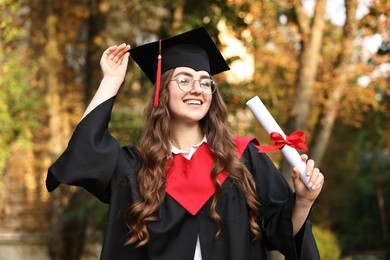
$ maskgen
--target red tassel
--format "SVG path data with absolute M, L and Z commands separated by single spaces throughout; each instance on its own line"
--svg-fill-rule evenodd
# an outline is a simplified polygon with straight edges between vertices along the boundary
M 159 102 L 159 93 L 160 89 L 161 71 L 161 64 L 162 60 L 161 51 L 161 38 L 159 41 L 159 51 L 157 67 L 157 71 L 155 87 L 155 92 L 154 107 L 157 107 Z

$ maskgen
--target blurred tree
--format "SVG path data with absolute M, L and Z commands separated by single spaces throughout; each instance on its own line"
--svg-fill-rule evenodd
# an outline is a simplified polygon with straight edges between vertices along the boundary
M 38 219 L 45 213 L 34 210 L 43 204 L 40 197 L 36 196 L 38 189 L 36 183 L 38 179 L 33 170 L 33 136 L 40 127 L 34 116 L 39 111 L 42 105 L 37 92 L 29 87 L 31 61 L 25 57 L 28 47 L 25 43 L 28 33 L 28 23 L 26 23 L 26 4 L 24 0 L 13 1 L 5 0 L 0 2 L 0 10 L 2 17 L 0 24 L 0 139 L 1 152 L 0 150 L 0 228 L 8 230 L 24 230 L 28 232 L 38 230 L 40 226 Z
M 0 11 L 2 14 L 2 19 L 0 23 L 0 58 L 0 93 L 1 97 L 0 102 L 0 145 L 2 148 L 0 154 L 0 174 L 3 173 L 5 161 L 11 144 L 17 140 L 27 145 L 31 142 L 31 132 L 40 126 L 34 121 L 34 113 L 40 105 L 39 102 L 33 102 L 36 98 L 36 93 L 28 90 L 28 79 L 29 73 L 28 68 L 29 64 L 23 54 L 26 50 L 26 46 L 20 43 L 25 38 L 27 31 L 23 22 L 24 13 L 22 0 L 16 1 L 5 0 L 0 3 Z
M 349 145 L 338 150 L 344 153 L 337 152 L 333 147 L 328 149 L 328 153 L 335 153 L 345 158 L 344 165 L 334 165 L 328 155 L 323 165 L 331 175 L 327 179 L 337 179 L 338 183 L 331 181 L 330 186 L 336 185 L 340 187 L 339 193 L 345 196 L 334 198 L 332 193 L 325 193 L 330 195 L 330 200 L 335 200 L 329 208 L 338 208 L 340 204 L 345 206 L 340 211 L 336 210 L 337 216 L 331 217 L 340 235 L 345 251 L 368 249 L 367 247 L 381 248 L 388 251 L 388 225 L 389 221 L 388 212 L 388 201 L 386 206 L 386 177 L 389 173 L 380 165 L 388 164 L 389 158 L 385 155 L 389 149 L 388 132 L 385 127 L 389 119 L 387 103 L 387 99 L 389 70 L 383 68 L 390 62 L 389 55 L 380 55 L 374 51 L 367 52 L 367 47 L 372 47 L 372 42 L 367 46 L 368 40 L 380 35 L 389 33 L 388 18 L 388 8 L 386 8 L 386 1 L 374 1 L 370 7 L 369 13 L 360 20 L 357 30 L 358 34 L 354 41 L 353 64 L 340 72 L 348 77 L 341 93 L 342 98 L 337 103 L 338 108 L 335 116 L 339 117 L 337 122 L 349 130 L 343 132 L 340 125 L 333 132 L 336 138 L 330 137 L 332 146 L 339 146 L 336 142 L 342 142 Z M 377 199 L 369 202 L 375 204 L 377 209 L 370 209 L 361 205 L 366 202 L 367 198 L 362 199 L 362 191 L 355 188 L 358 183 L 365 183 L 365 187 L 370 193 L 370 198 L 375 194 Z M 357 227 L 357 223 L 349 220 L 344 220 L 344 216 L 356 216 L 363 215 L 360 219 L 359 225 L 368 225 L 364 228 Z M 367 155 L 371 165 L 362 170 L 359 161 L 366 161 Z M 333 93 L 335 87 L 333 83 L 327 91 L 330 97 L 336 93 Z M 371 230 L 375 239 L 371 240 L 365 231 L 359 230 Z M 381 236 L 383 243 L 374 242 Z M 354 135 L 358 139 L 351 140 L 349 135 Z M 329 80 L 322 75 L 321 80 L 325 79 Z
M 50 164 L 64 149 L 69 139 L 71 133 L 82 114 L 84 107 L 84 94 L 85 88 L 84 84 L 86 48 L 88 41 L 87 23 L 89 16 L 88 1 L 45 1 L 29 1 L 30 13 L 29 20 L 31 24 L 29 35 L 29 43 L 31 47 L 29 57 L 36 62 L 32 70 L 32 86 L 39 91 L 45 104 L 44 108 L 37 114 L 37 118 L 45 127 L 34 136 L 35 155 L 37 160 L 35 166 L 35 171 L 41 175 L 41 181 L 45 179 L 47 168 Z M 76 201 L 81 204 L 84 198 L 71 187 L 62 186 L 50 196 L 48 206 L 49 219 L 48 223 L 49 235 L 48 243 L 51 259 L 78 259 L 82 252 L 83 237 L 86 226 L 84 220 L 76 219 L 68 219 L 64 217 Z M 72 234 L 73 238 L 69 239 L 69 233 L 76 229 L 80 232 Z M 72 225 L 73 229 L 65 228 Z
M 43 185 L 47 168 L 64 149 L 75 126 L 97 87 L 101 77 L 99 61 L 102 52 L 109 45 L 126 42 L 134 46 L 162 37 L 166 37 L 204 24 L 223 51 L 227 47 L 221 36 L 228 34 L 238 40 L 248 55 L 253 57 L 254 74 L 249 80 L 244 77 L 233 83 L 225 74 L 216 76 L 230 112 L 229 119 L 238 134 L 257 135 L 262 142 L 267 137 L 244 106 L 245 102 L 254 95 L 259 95 L 286 133 L 296 130 L 306 130 L 312 157 L 323 162 L 321 168 L 326 173 L 327 183 L 313 213 L 314 220 L 337 231 L 344 251 L 358 249 L 365 241 L 367 247 L 379 247 L 372 239 L 365 239 L 365 230 L 374 229 L 372 237 L 385 234 L 389 214 L 385 199 L 389 192 L 387 186 L 389 173 L 383 165 L 388 165 L 389 159 L 385 152 L 390 146 L 390 114 L 388 76 L 377 73 L 380 65 L 389 62 L 389 54 L 385 51 L 371 52 L 368 60 L 359 57 L 363 47 L 352 45 L 365 37 L 382 33 L 384 39 L 389 31 L 388 4 L 384 1 L 373 1 L 369 12 L 358 24 L 354 21 L 356 1 L 346 1 L 347 20 L 344 27 L 335 26 L 324 18 L 325 0 L 318 1 L 312 18 L 303 13 L 302 1 L 208 0 L 142 1 L 138 0 L 24 1 L 0 0 L 2 14 L 0 51 L 0 169 L 7 159 L 6 173 L 18 180 L 28 177 L 36 182 L 35 196 L 20 195 L 31 199 L 25 203 L 35 210 L 36 219 L 42 219 L 43 204 L 48 201 L 51 234 L 49 248 L 53 259 L 78 259 L 82 251 L 88 225 L 103 226 L 105 207 L 79 189 L 62 186 L 48 197 Z M 152 88 L 151 84 L 131 60 L 126 80 L 114 108 L 110 128 L 121 143 L 137 143 L 142 125 L 142 112 L 147 94 Z M 375 192 L 373 179 L 374 169 L 371 159 L 376 150 L 380 179 Z M 368 128 L 374 125 L 372 121 L 376 123 L 375 144 L 369 148 Z M 246 59 L 240 53 L 228 58 L 229 64 Z M 357 83 L 368 74 L 371 82 L 363 88 Z M 373 216 L 375 200 L 384 206 Z M 273 153 L 269 156 L 278 164 L 281 153 Z M 351 220 L 357 215 L 361 216 L 358 229 Z M 7 180 L 5 191 L 12 192 L 9 187 L 18 187 Z M 71 233 L 70 225 L 80 232 Z M 23 162 L 17 158 L 24 153 Z M 26 146 L 14 145 L 19 143 L 30 144 Z M 18 181 L 25 189 L 26 183 Z M 362 205 L 372 205 L 366 209 Z M 88 211 L 93 206 L 94 212 Z
M 335 133 L 331 138 L 332 146 L 329 147 L 329 152 L 324 158 L 324 170 L 328 172 L 337 170 L 337 174 L 333 174 L 327 181 L 327 185 L 323 188 L 327 198 L 320 199 L 320 205 L 314 209 L 320 213 L 314 215 L 316 222 L 323 218 L 322 223 L 331 227 L 338 233 L 337 237 L 340 243 L 344 255 L 359 252 L 381 250 L 388 250 L 388 241 L 384 240 L 383 220 L 382 213 L 378 204 L 378 199 L 374 177 L 374 171 L 373 162 L 377 159 L 377 171 L 380 177 L 384 201 L 390 196 L 389 182 L 390 178 L 389 170 L 390 161 L 385 151 L 384 141 L 380 136 L 383 132 L 383 125 L 387 122 L 380 119 L 376 113 L 377 122 L 369 128 L 363 128 L 357 131 L 353 126 L 343 126 L 339 120 L 335 126 Z M 370 128 L 376 132 L 378 142 L 376 147 L 373 152 L 369 139 L 373 138 Z M 334 161 L 332 154 L 336 154 L 343 157 L 343 161 Z M 388 206 L 385 222 L 390 222 Z M 321 207 L 331 209 L 324 212 Z
M 340 44 L 341 44 L 337 59 L 335 61 L 333 69 L 331 73 L 331 81 L 327 83 L 331 87 L 329 91 L 315 129 L 312 140 L 310 155 L 319 163 L 320 163 L 326 150 L 332 130 L 338 111 L 340 101 L 348 83 L 349 75 L 345 72 L 349 70 L 351 66 L 353 54 L 353 43 L 357 35 L 357 23 L 356 19 L 357 1 L 345 1 L 346 13 L 346 20 L 343 29 L 343 33 Z
M 141 18 L 151 26 L 149 34 L 154 33 L 160 26 L 158 16 L 150 16 L 150 12 L 155 12 L 162 17 L 160 5 L 151 3 L 142 5 L 140 1 L 108 1 L 102 0 L 86 1 L 50 1 L 44 4 L 40 1 L 31 1 L 31 23 L 35 25 L 31 29 L 30 41 L 32 58 L 38 61 L 38 68 L 33 75 L 37 87 L 45 98 L 46 108 L 39 116 L 40 120 L 44 121 L 47 127 L 35 136 L 35 145 L 40 148 L 38 157 L 43 158 L 45 163 L 37 166 L 37 170 L 44 176 L 48 166 L 64 150 L 72 132 L 99 83 L 101 76 L 99 62 L 102 52 L 110 45 L 126 42 L 136 44 L 136 35 L 141 37 L 142 33 L 137 26 Z M 92 197 L 79 189 L 73 187 L 61 186 L 51 194 L 49 206 L 50 238 L 48 242 L 49 251 L 52 259 L 80 259 L 86 237 L 85 231 L 92 220 L 98 228 L 104 221 L 106 207 L 100 204 L 99 210 L 95 210 L 96 214 L 86 214 L 84 205 L 88 205 Z M 129 133 L 131 141 L 138 141 L 131 134 L 139 126 L 133 118 L 140 117 L 138 106 L 142 106 L 143 102 L 139 99 L 145 91 L 139 88 L 139 81 L 136 73 L 132 74 L 130 69 L 129 77 L 136 78 L 129 88 L 124 87 L 123 92 L 116 105 L 111 126 L 120 141 L 129 142 L 129 137 L 121 138 Z M 148 32 L 146 26 L 143 31 Z
M 306 129 L 306 127 L 309 116 L 311 104 L 311 100 L 313 96 L 314 85 L 321 56 L 321 52 L 322 40 L 325 27 L 325 12 L 327 1 L 321 0 L 316 1 L 315 9 L 312 19 L 308 18 L 303 9 L 301 1 L 294 1 L 295 20 L 298 26 L 300 34 L 300 42 L 301 48 L 299 66 L 297 73 L 296 82 L 295 99 L 290 113 L 287 131 L 302 130 Z
M 323 33 L 325 26 L 325 18 L 326 0 L 316 1 L 315 9 L 312 19 L 308 18 L 303 9 L 301 1 L 293 1 L 294 19 L 298 25 L 300 36 L 300 54 L 299 67 L 295 81 L 295 97 L 288 120 L 286 132 L 287 134 L 298 130 L 303 131 L 307 128 L 307 124 L 312 105 L 313 91 L 321 56 L 321 50 Z M 286 159 L 283 159 L 281 165 L 281 171 L 292 187 L 291 173 L 292 168 Z M 327 140 L 320 140 L 322 141 L 316 144 L 318 145 L 325 145 L 326 148 Z M 319 163 L 320 159 L 317 155 L 314 159 Z M 311 146 L 311 151 L 317 147 Z
M 388 61 L 388 56 L 382 52 L 374 53 L 370 57 L 378 62 L 375 66 L 368 68 L 364 61 L 357 58 L 361 56 L 362 47 L 355 48 L 361 46 L 362 26 L 358 27 L 356 16 L 357 1 L 346 1 L 346 21 L 342 29 L 327 21 L 324 25 L 323 43 L 318 51 L 320 66 L 317 73 L 310 73 L 311 80 L 303 81 L 305 86 L 310 87 L 313 94 L 312 99 L 304 98 L 299 102 L 293 100 L 294 92 L 298 95 L 307 93 L 292 88 L 295 77 L 295 82 L 299 82 L 303 70 L 300 66 L 306 66 L 301 61 L 297 65 L 298 57 L 305 57 L 300 52 L 306 50 L 301 48 L 312 34 L 306 35 L 301 33 L 309 28 L 297 30 L 298 13 L 302 14 L 299 9 L 299 0 L 293 3 L 284 1 L 276 2 L 261 1 L 251 4 L 248 12 L 242 16 L 244 21 L 251 21 L 245 26 L 230 25 L 234 28 L 236 36 L 251 46 L 255 57 L 256 72 L 251 83 L 237 86 L 231 86 L 228 91 L 223 91 L 231 108 L 237 109 L 237 104 L 241 104 L 254 94 L 260 94 L 263 100 L 281 125 L 289 129 L 287 122 L 290 114 L 286 112 L 286 108 L 293 107 L 294 101 L 299 105 L 304 102 L 307 110 L 309 104 L 309 113 L 302 116 L 300 122 L 305 122 L 303 129 L 307 128 L 308 140 L 312 142 L 310 146 L 310 156 L 321 162 L 327 148 L 332 133 L 337 135 L 341 133 L 348 134 L 338 128 L 333 130 L 335 120 L 339 118 L 343 125 L 354 125 L 358 127 L 357 132 L 365 123 L 365 113 L 372 108 L 379 109 L 378 102 L 378 97 L 382 97 L 384 91 L 388 91 L 388 74 L 379 72 L 379 68 Z M 371 5 L 370 15 L 377 25 L 372 30 L 373 34 L 380 33 L 384 35 L 388 35 L 388 3 L 384 1 L 373 1 Z M 321 221 L 328 223 L 327 216 L 336 223 L 337 219 L 331 217 L 334 212 L 333 205 L 327 208 L 317 207 L 318 216 L 322 216 Z M 339 178 L 335 176 L 340 171 L 332 161 L 327 160 L 327 167 L 321 164 L 327 174 L 327 179 Z M 363 87 L 358 84 L 362 76 L 371 74 L 370 79 L 377 84 L 375 88 L 373 83 L 368 87 Z M 322 201 L 326 201 L 330 190 L 324 189 L 324 193 L 317 203 L 322 205 Z M 338 194 L 342 194 L 350 189 L 347 181 Z M 344 154 L 337 153 L 332 149 L 333 155 L 337 155 L 340 160 L 344 161 Z M 251 37 L 241 37 L 247 29 L 251 30 Z M 388 135 L 384 134 L 379 138 L 387 140 Z M 237 3 L 247 3 L 250 1 L 229 1 Z M 388 114 L 387 110 L 381 109 L 381 114 Z M 344 137 L 342 141 L 349 145 L 348 139 Z M 251 14 L 258 19 L 250 20 Z M 352 186 L 354 179 L 348 179 Z M 294 128 L 286 131 L 302 130 Z M 386 208 L 381 208 L 382 216 Z M 316 17 L 312 17 L 312 26 Z M 277 155 L 269 154 L 275 159 Z M 291 76 L 296 71 L 296 77 Z M 306 63 L 311 67 L 313 63 Z M 258 134 L 256 130 L 249 130 Z M 316 71 L 310 67 L 311 72 Z M 312 82 L 311 86 L 306 82 Z M 344 147 L 340 151 L 348 149 Z M 332 156 L 333 160 L 339 160 Z M 321 2 L 316 1 L 317 5 Z

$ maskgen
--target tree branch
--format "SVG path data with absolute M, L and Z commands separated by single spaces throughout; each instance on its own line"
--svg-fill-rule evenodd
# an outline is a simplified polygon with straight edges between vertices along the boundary
M 304 41 L 309 38 L 308 37 L 310 32 L 309 21 L 309 20 L 303 9 L 302 5 L 300 0 L 294 0 L 293 9 L 295 13 L 297 20 L 298 27 L 300 32 L 302 36 L 302 40 Z

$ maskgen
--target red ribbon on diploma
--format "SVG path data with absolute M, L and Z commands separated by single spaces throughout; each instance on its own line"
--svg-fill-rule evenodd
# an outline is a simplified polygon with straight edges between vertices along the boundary
M 280 149 L 281 149 L 286 145 L 301 150 L 308 150 L 305 137 L 304 132 L 296 131 L 287 136 L 286 134 L 286 139 L 284 139 L 282 135 L 276 132 L 271 132 L 270 137 L 270 141 L 275 143 L 273 145 L 265 146 L 258 146 L 260 152 L 267 152 L 274 151 Z

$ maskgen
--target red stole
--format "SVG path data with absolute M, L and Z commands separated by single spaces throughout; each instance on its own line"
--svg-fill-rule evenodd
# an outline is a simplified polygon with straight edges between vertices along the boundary
M 166 172 L 166 192 L 184 208 L 193 215 L 195 215 L 211 197 L 215 191 L 215 187 L 212 179 L 211 172 L 214 160 L 210 150 L 207 144 L 203 143 L 196 151 L 191 158 L 191 161 L 181 155 L 172 154 L 172 157 L 168 161 Z M 237 157 L 241 158 L 242 154 L 246 148 L 248 144 L 254 138 L 248 137 L 235 137 L 237 150 Z M 218 181 L 222 184 L 228 176 L 227 172 L 224 170 L 217 174 Z

